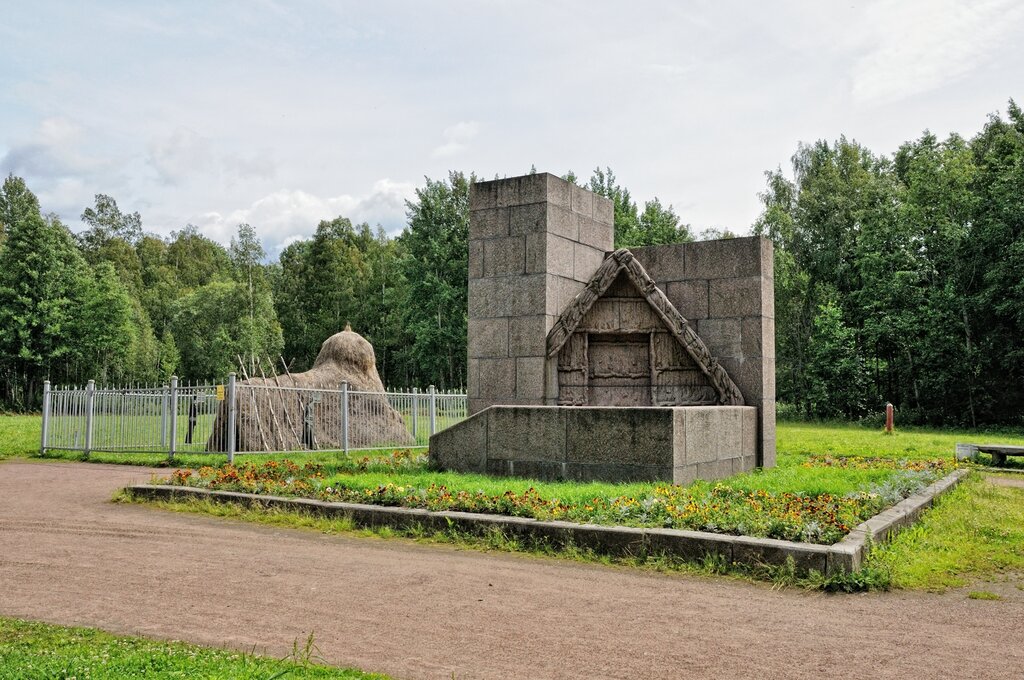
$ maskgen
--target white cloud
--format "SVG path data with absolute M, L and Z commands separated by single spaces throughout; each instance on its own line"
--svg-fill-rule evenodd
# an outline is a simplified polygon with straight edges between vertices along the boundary
M 190 129 L 179 127 L 168 135 L 152 140 L 149 146 L 149 162 L 165 182 L 171 184 L 181 184 L 190 177 L 207 173 L 213 168 L 215 162 L 211 141 Z
M 468 150 L 470 142 L 478 135 L 480 126 L 477 121 L 462 121 L 448 127 L 442 133 L 444 144 L 435 148 L 431 154 L 436 158 L 447 158 L 461 153 Z
M 322 197 L 300 190 L 279 190 L 258 199 L 248 207 L 234 210 L 228 213 L 209 212 L 191 219 L 207 236 L 226 244 L 235 232 L 238 224 L 244 222 L 252 225 L 263 240 L 269 256 L 274 258 L 289 244 L 313 234 L 319 222 L 340 216 L 348 218 L 355 224 L 366 222 L 373 226 L 380 225 L 392 234 L 399 231 L 405 223 L 405 200 L 414 198 L 415 184 L 396 182 L 385 178 L 376 182 L 369 193 L 359 196 L 345 194 L 333 197 Z
M 74 221 L 83 208 L 92 202 L 94 192 L 87 182 L 87 177 L 115 170 L 117 163 L 111 158 L 102 158 L 85 149 L 86 132 L 77 121 L 64 117 L 49 117 L 41 120 L 31 134 L 11 145 L 7 152 L 0 156 L 0 175 L 14 174 L 25 178 L 30 188 L 37 196 L 43 212 L 55 212 L 67 221 Z
M 695 70 L 693 65 L 689 65 L 654 63 L 644 65 L 644 69 L 652 75 L 667 78 L 676 78 L 690 73 Z
M 1012 36 L 1024 17 L 1024 9 L 1011 0 L 990 0 L 986 2 L 964 2 L 960 0 L 884 0 L 869 7 L 863 25 L 865 35 L 870 37 L 869 51 L 854 64 L 852 70 L 852 95 L 858 102 L 869 103 L 896 100 L 927 92 L 963 77 L 983 65 L 997 53 Z

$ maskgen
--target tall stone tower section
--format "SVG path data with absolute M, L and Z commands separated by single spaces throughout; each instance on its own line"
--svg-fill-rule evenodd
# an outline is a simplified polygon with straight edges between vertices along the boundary
M 547 358 L 546 337 L 561 313 L 590 280 L 614 246 L 613 202 L 548 173 L 542 173 L 473 184 L 470 191 L 468 322 L 468 383 L 470 415 L 493 405 L 555 405 L 558 397 L 557 358 Z

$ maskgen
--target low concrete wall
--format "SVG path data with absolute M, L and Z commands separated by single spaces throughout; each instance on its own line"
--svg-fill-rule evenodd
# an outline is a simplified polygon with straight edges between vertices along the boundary
M 454 426 L 430 437 L 430 461 L 437 468 L 457 471 L 556 480 L 625 482 L 630 481 L 665 481 L 685 485 L 697 479 L 715 480 L 753 469 L 757 463 L 757 408 L 744 406 L 653 407 L 640 408 L 553 406 L 493 406 Z
M 870 546 L 885 543 L 918 520 L 922 512 L 931 507 L 935 499 L 953 488 L 970 473 L 968 469 L 960 469 L 857 526 L 841 541 L 830 546 L 764 538 L 718 534 L 687 530 L 594 525 L 455 511 L 435 512 L 421 509 L 323 501 L 167 485 L 130 485 L 126 490 L 137 498 L 156 501 L 174 501 L 198 499 L 349 519 L 358 527 L 390 527 L 403 530 L 422 526 L 437 531 L 456 531 L 480 535 L 499 529 L 506 536 L 542 542 L 554 547 L 585 547 L 599 553 L 623 556 L 666 555 L 693 561 L 714 555 L 731 564 L 760 565 L 785 565 L 791 558 L 798 572 L 816 571 L 828 574 L 849 573 L 860 569 Z

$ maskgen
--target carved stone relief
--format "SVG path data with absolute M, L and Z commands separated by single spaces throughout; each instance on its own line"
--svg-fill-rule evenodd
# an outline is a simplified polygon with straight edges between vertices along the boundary
M 741 402 L 735 387 L 701 341 L 637 263 L 623 250 L 618 270 L 603 266 L 589 286 L 566 311 L 560 321 L 564 339 L 558 350 L 558 404 L 564 405 L 665 406 L 706 405 Z

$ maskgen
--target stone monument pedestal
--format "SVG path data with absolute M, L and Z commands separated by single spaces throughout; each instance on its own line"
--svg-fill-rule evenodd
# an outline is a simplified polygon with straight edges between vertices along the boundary
M 514 476 L 546 480 L 622 482 L 659 481 L 686 485 L 698 479 L 715 480 L 755 469 L 757 452 L 757 408 L 743 406 L 641 407 L 494 406 L 430 437 L 430 462 L 438 468 L 473 473 Z

